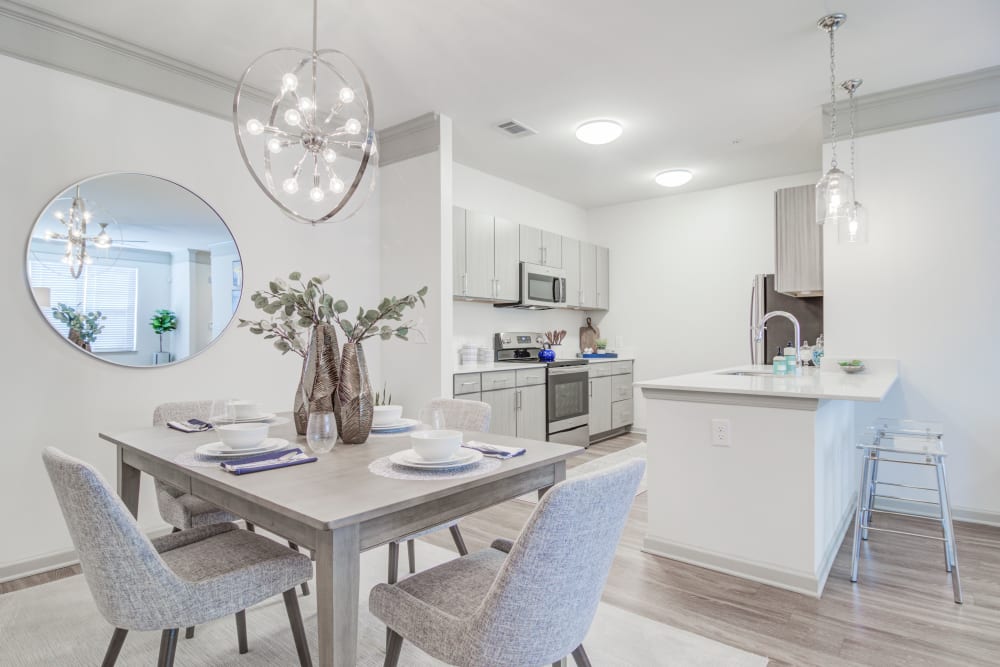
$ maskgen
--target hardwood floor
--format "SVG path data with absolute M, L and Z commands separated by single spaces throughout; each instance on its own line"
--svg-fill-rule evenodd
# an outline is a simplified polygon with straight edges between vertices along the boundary
M 883 533 L 874 535 L 862 551 L 861 580 L 855 585 L 849 582 L 850 540 L 844 540 L 822 599 L 818 600 L 643 553 L 640 549 L 647 518 L 646 493 L 636 498 L 604 595 L 604 601 L 637 614 L 771 658 L 771 665 L 900 665 L 955 666 L 1000 664 L 1000 528 L 958 523 L 956 527 L 966 604 L 954 605 L 940 547 L 932 542 Z M 461 530 L 471 551 L 486 547 L 496 537 L 515 538 L 535 506 L 512 501 L 462 520 Z M 570 462 L 570 468 L 642 441 L 643 437 L 630 434 L 596 444 Z M 79 573 L 77 566 L 0 584 L 0 594 Z M 916 530 L 926 527 L 910 519 L 883 520 L 886 527 Z M 448 531 L 440 531 L 425 538 L 440 547 L 455 548 Z

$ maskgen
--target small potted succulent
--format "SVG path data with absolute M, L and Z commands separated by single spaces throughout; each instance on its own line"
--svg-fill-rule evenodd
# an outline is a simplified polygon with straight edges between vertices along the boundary
M 157 309 L 154 313 L 150 321 L 150 325 L 155 333 L 159 336 L 159 351 L 153 354 L 153 361 L 154 365 L 158 365 L 168 363 L 172 360 L 170 352 L 165 352 L 163 348 L 163 334 L 175 331 L 178 325 L 178 320 L 176 314 L 172 311 L 165 309 Z
M 384 383 L 381 392 L 375 391 L 373 413 L 373 426 L 378 427 L 388 427 L 398 423 L 402 417 L 403 407 L 392 403 L 392 396 L 387 387 L 387 383 Z
M 598 353 L 605 353 L 607 349 L 608 344 L 607 340 L 603 338 L 600 338 L 595 341 L 595 348 Z

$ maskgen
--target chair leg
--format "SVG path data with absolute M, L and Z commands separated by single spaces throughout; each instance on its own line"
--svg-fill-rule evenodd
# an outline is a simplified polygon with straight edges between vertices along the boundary
M 255 528 L 254 524 L 248 521 L 246 521 L 246 530 L 250 531 L 255 533 Z
M 114 667 L 128 632 L 128 630 L 120 628 L 115 628 L 111 639 L 106 651 L 104 659 L 102 663 L 102 667 Z
M 946 543 L 950 544 L 952 568 L 951 572 L 954 600 L 957 604 L 963 604 L 963 596 L 959 574 L 957 547 L 950 504 L 950 494 L 947 482 L 944 458 L 937 457 L 937 474 L 942 511 L 942 515 L 945 519 L 945 533 Z
M 195 626 L 191 626 L 187 628 L 186 627 L 185 637 L 186 639 L 190 639 L 194 638 L 195 634 Z
M 449 527 L 450 532 L 457 549 L 461 556 L 465 556 L 469 553 L 459 528 L 457 524 Z
M 860 555 L 862 526 L 865 519 L 866 509 L 866 502 L 868 494 L 868 483 L 871 459 L 869 453 L 865 451 L 855 516 L 853 538 L 851 575 L 850 580 L 857 583 Z
M 246 617 L 245 610 L 241 610 L 235 614 L 238 642 L 239 655 L 248 653 L 248 648 L 246 624 Z
M 389 545 L 388 568 L 387 583 L 392 584 L 397 583 L 398 579 L 399 542 L 390 542 Z
M 409 570 L 410 574 L 414 574 L 416 570 L 415 551 L 415 540 L 410 539 L 407 543 L 409 566 Z
M 300 667 L 312 667 L 312 662 L 297 596 L 294 587 L 282 593 L 299 661 Z
M 867 511 L 862 529 L 862 540 L 868 540 L 868 526 L 871 525 L 873 516 L 872 511 L 874 506 L 875 496 L 877 489 L 878 472 L 880 453 L 875 450 L 871 464 L 871 478 L 868 486 L 869 486 Z
M 176 647 L 178 636 L 178 628 L 162 630 L 159 655 L 158 658 L 157 667 L 173 667 L 176 651 Z
M 577 667 L 591 667 L 591 663 L 582 644 L 572 652 L 572 656 Z
M 384 662 L 384 667 L 397 667 L 403 642 L 403 637 L 390 629 L 386 649 L 386 654 Z
M 310 593 L 310 589 L 308 583 L 304 582 L 301 586 L 302 595 L 307 597 Z M 288 546 L 292 549 L 296 551 L 301 551 L 298 545 L 292 541 L 288 541 Z

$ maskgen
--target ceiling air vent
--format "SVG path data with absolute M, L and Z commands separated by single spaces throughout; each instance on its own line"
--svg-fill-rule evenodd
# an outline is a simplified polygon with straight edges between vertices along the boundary
M 534 135 L 538 133 L 530 128 L 515 120 L 512 119 L 508 121 L 500 123 L 497 126 L 501 131 L 510 136 L 520 138 Z

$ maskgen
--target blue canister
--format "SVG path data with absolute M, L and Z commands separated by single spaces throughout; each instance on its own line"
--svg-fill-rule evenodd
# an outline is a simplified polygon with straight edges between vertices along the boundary
M 556 356 L 555 351 L 549 348 L 544 348 L 539 351 L 538 356 L 539 360 L 543 362 L 550 362 L 555 361 Z

